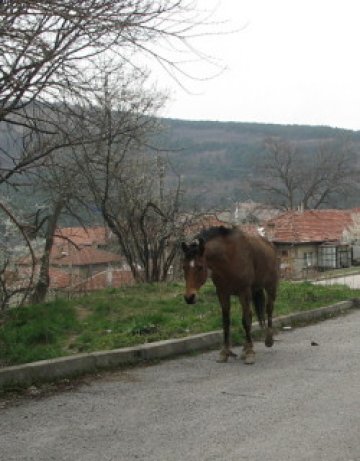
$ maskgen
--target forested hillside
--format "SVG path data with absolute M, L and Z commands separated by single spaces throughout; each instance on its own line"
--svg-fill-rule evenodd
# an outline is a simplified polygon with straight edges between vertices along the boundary
M 298 155 L 308 155 L 310 169 L 311 159 L 321 143 L 346 138 L 350 141 L 359 165 L 360 159 L 360 132 L 319 126 L 281 125 L 250 123 L 206 121 L 190 121 L 170 119 L 160 119 L 163 130 L 151 143 L 162 152 L 166 152 L 175 173 L 181 175 L 185 196 L 186 205 L 192 208 L 196 206 L 203 209 L 216 208 L 227 208 L 237 201 L 253 200 L 261 201 L 265 198 L 253 184 L 253 180 L 260 174 L 259 169 L 267 155 L 263 142 L 268 138 L 278 138 L 289 141 L 298 147 Z M 360 200 L 356 195 L 340 199 L 328 205 L 341 208 L 346 207 L 359 206 Z M 8 144 L 6 133 L 0 133 L 0 145 Z M 4 167 L 6 157 L 0 159 Z M 30 197 L 26 196 L 23 200 L 28 201 Z M 42 197 L 36 197 L 38 202 Z
M 360 156 L 360 132 L 317 126 L 283 125 L 248 123 L 206 121 L 189 121 L 170 119 L 162 119 L 165 130 L 157 141 L 160 148 L 169 149 L 169 157 L 177 173 L 182 176 L 184 185 L 187 191 L 187 199 L 189 203 L 195 202 L 207 207 L 225 207 L 234 201 L 251 199 L 260 200 L 260 193 L 252 185 L 252 180 L 259 172 L 259 167 L 265 158 L 264 139 L 274 137 L 289 141 L 298 147 L 299 155 L 312 155 L 321 143 L 342 138 L 350 140 L 359 162 Z M 348 201 L 334 204 L 340 207 L 358 205 L 357 197 L 348 197 Z

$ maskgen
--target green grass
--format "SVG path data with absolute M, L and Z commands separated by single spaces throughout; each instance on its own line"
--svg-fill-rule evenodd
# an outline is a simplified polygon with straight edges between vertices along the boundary
M 45 358 L 54 358 L 63 355 L 63 343 L 66 337 L 70 332 L 78 327 L 75 307 L 64 301 L 59 300 L 49 304 L 38 305 L 20 309 L 13 309 L 4 315 L 3 324 L 0 328 L 0 364 L 14 364 L 30 362 Z
M 9 310 L 0 317 L 0 365 L 5 366 L 68 355 L 75 353 L 118 348 L 215 330 L 221 328 L 221 314 L 214 288 L 209 282 L 200 292 L 198 303 L 194 305 L 186 305 L 183 299 L 184 284 L 180 283 L 166 284 L 140 285 L 116 290 L 112 289 L 69 301 L 59 300 L 41 305 Z M 282 315 L 323 306 L 343 300 L 360 296 L 360 290 L 355 290 L 342 286 L 314 286 L 307 282 L 303 283 L 281 282 L 274 315 Z M 241 338 L 240 308 L 237 299 L 232 299 L 232 317 L 233 339 L 238 342 Z

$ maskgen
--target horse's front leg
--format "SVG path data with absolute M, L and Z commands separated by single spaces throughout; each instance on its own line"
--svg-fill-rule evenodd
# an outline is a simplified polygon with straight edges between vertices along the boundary
M 230 346 L 230 305 L 231 307 L 230 300 L 230 295 L 217 290 L 218 298 L 221 306 L 222 312 L 223 334 L 223 348 L 221 349 L 219 359 L 216 361 L 221 362 L 227 362 L 229 357 L 236 357 L 236 354 L 231 351 Z
M 255 361 L 255 353 L 253 347 L 252 337 L 251 333 L 252 325 L 251 295 L 251 290 L 249 289 L 239 296 L 242 307 L 242 323 L 245 333 L 246 341 L 243 347 L 243 351 L 241 357 L 243 359 L 245 364 L 253 364 Z

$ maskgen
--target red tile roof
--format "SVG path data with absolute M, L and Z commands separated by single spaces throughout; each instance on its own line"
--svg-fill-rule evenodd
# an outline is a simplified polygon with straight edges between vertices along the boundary
M 353 222 L 352 217 L 353 214 L 359 212 L 359 209 L 347 210 L 338 210 L 331 209 L 327 210 L 288 211 L 266 222 L 264 226 L 266 235 L 272 242 L 287 243 L 300 243 L 315 242 L 340 241 L 343 233 Z
M 92 247 L 85 247 L 78 249 L 72 247 L 68 253 L 64 252 L 60 254 L 56 252 L 56 247 L 51 255 L 51 259 L 50 263 L 54 266 L 84 266 L 101 264 L 114 263 L 119 263 L 123 261 L 123 259 L 120 255 L 106 251 L 97 249 Z
M 77 248 L 71 245 L 66 247 L 58 246 L 53 246 L 50 257 L 50 266 L 83 266 L 112 263 L 120 263 L 124 260 L 120 255 L 92 247 L 83 247 Z M 28 266 L 32 264 L 31 256 L 21 257 L 17 262 L 17 266 Z M 40 262 L 41 255 L 36 255 L 36 261 Z
M 89 227 L 85 228 L 81 227 L 73 227 L 61 228 L 57 229 L 54 238 L 54 245 L 60 245 L 70 241 L 71 242 L 78 246 L 88 246 L 92 245 L 94 246 L 103 245 L 107 243 L 109 238 L 110 232 L 108 228 L 101 226 L 94 227 Z

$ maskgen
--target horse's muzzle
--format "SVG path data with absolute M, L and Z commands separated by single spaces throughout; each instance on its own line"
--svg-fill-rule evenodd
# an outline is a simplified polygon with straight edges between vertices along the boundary
M 185 295 L 184 294 L 184 298 L 187 304 L 195 304 L 196 302 L 196 296 L 194 293 L 189 296 Z

